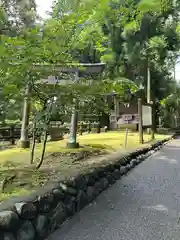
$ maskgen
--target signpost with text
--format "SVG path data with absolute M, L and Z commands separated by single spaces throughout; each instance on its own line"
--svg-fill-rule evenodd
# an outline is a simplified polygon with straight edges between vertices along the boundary
M 119 126 L 120 125 L 129 124 L 138 124 L 139 134 L 139 143 L 142 144 L 143 142 L 143 128 L 150 128 L 152 125 L 152 104 L 142 104 L 142 100 L 140 99 L 138 99 L 138 112 L 135 114 L 121 114 L 121 116 L 118 121 Z M 125 148 L 127 143 L 128 128 L 126 128 L 126 133 L 125 144 Z

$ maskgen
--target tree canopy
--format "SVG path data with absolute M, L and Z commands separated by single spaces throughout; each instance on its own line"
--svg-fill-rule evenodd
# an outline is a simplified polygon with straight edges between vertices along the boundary
M 0 51 L 1 71 L 0 77 L 2 102 L 20 101 L 24 93 L 24 87 L 29 83 L 33 86 L 32 91 L 32 95 L 36 101 L 48 98 L 50 93 L 57 95 L 61 93 L 66 102 L 68 98 L 71 105 L 74 96 L 79 96 L 82 102 L 87 101 L 83 98 L 86 91 L 89 100 L 106 91 L 117 91 L 123 100 L 128 95 L 128 91 L 134 94 L 141 83 L 144 87 L 144 98 L 146 99 L 148 76 L 150 73 L 151 83 L 151 97 L 154 102 L 158 102 L 166 98 L 174 92 L 176 84 L 171 73 L 175 59 L 178 55 L 180 40 L 180 25 L 179 18 L 180 2 L 171 0 L 137 0 L 119 1 L 115 0 L 87 1 L 89 0 L 65 1 L 59 0 L 54 3 L 50 18 L 42 23 L 38 23 L 38 17 L 34 0 L 22 1 L 9 1 L 3 0 L 1 6 L 1 10 L 0 14 L 1 22 L 1 47 Z M 75 84 L 66 87 L 57 87 L 53 90 L 42 85 L 40 88 L 37 83 L 39 79 L 43 79 L 50 75 L 55 75 L 62 78 L 62 72 L 61 74 L 54 70 L 56 65 L 78 64 L 79 62 L 92 63 L 101 62 L 106 62 L 106 68 L 102 78 L 109 81 L 99 81 L 97 86 L 96 82 L 89 92 L 88 87 Z

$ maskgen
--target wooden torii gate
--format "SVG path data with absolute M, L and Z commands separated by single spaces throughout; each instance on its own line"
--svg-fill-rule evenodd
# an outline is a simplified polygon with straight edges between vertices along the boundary
M 105 63 L 81 63 L 79 64 L 67 64 L 66 66 L 58 65 L 53 66 L 53 70 L 54 72 L 61 73 L 59 72 L 68 73 L 74 73 L 75 77 L 72 81 L 72 82 L 76 82 L 78 81 L 81 74 L 98 74 L 102 73 L 105 67 Z M 28 86 L 25 93 L 24 102 L 23 113 L 21 131 L 21 135 L 19 143 L 19 147 L 24 148 L 29 148 L 30 146 L 30 141 L 28 135 L 29 120 L 30 112 L 30 90 L 31 92 L 30 86 Z M 70 135 L 69 142 L 69 144 L 68 142 L 69 147 L 77 147 L 78 145 L 76 141 L 77 121 L 77 113 L 76 108 L 72 114 Z M 58 81 L 52 76 L 47 79 L 43 79 L 38 81 L 38 83 L 46 84 L 51 85 L 53 85 Z M 48 69 L 48 68 L 52 68 L 52 66 L 47 64 L 45 65 L 36 65 L 35 68 L 43 68 L 41 67 Z M 65 80 L 59 80 L 58 84 L 60 85 L 62 84 L 66 84 Z M 67 84 L 69 84 L 68 81 Z

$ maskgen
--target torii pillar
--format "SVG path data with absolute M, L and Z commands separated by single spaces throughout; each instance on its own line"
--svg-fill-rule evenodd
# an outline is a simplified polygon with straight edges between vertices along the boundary
M 21 135 L 18 146 L 21 148 L 27 149 L 25 148 L 30 148 L 30 142 L 28 134 L 30 132 L 28 131 L 29 125 L 30 109 L 30 94 L 31 90 L 30 85 L 28 85 L 25 92 L 24 102 L 23 113 L 21 129 Z

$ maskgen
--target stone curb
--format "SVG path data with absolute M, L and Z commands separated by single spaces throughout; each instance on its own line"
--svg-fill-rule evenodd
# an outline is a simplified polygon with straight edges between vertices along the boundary
M 13 198 L 0 204 L 0 240 L 39 240 L 44 239 L 62 225 L 64 221 L 82 209 L 91 202 L 103 191 L 113 184 L 129 171 L 142 162 L 151 155 L 162 147 L 166 143 L 174 137 L 171 137 L 158 142 L 146 148 L 139 149 L 124 156 L 118 157 L 118 154 L 112 163 L 103 166 L 95 168 L 85 174 L 78 175 L 76 178 L 72 178 L 67 181 L 57 182 L 39 190 L 27 197 L 19 198 Z

